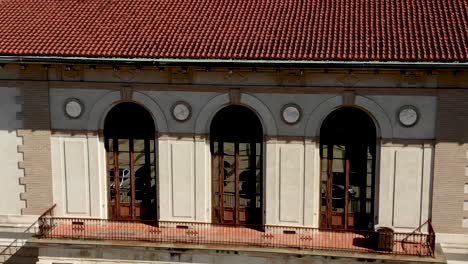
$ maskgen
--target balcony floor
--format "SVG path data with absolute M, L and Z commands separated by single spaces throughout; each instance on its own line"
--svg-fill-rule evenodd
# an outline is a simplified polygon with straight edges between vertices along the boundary
M 331 231 L 315 229 L 291 228 L 272 226 L 265 227 L 265 232 L 257 229 L 245 227 L 220 226 L 207 224 L 195 224 L 177 225 L 173 223 L 156 226 L 149 224 L 134 222 L 91 222 L 81 221 L 60 223 L 60 221 L 54 222 L 53 227 L 42 238 L 56 239 L 104 240 L 121 241 L 141 241 L 161 243 L 176 243 L 205 245 L 244 246 L 259 248 L 276 248 L 310 250 L 320 250 L 350 252 L 424 256 L 429 256 L 429 249 L 422 236 L 420 240 L 415 239 L 411 242 L 400 242 L 405 237 L 395 234 L 392 250 L 385 251 L 381 250 L 375 250 L 369 247 L 369 239 L 363 234 L 359 232 L 341 231 Z M 284 230 L 289 230 L 289 233 L 284 233 Z

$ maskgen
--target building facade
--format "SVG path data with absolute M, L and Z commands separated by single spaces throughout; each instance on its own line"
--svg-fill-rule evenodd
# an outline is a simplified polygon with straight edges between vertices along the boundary
M 383 21 L 364 14 L 357 16 L 361 24 L 369 18 L 369 35 L 361 26 L 353 28 L 365 36 L 354 46 L 352 30 L 341 32 L 330 52 L 325 52 L 333 22 L 342 21 L 329 12 L 352 9 L 357 14 L 361 5 L 338 7 L 309 0 L 306 9 L 297 8 L 290 0 L 279 9 L 272 5 L 253 4 L 245 10 L 239 3 L 219 8 L 221 18 L 233 10 L 261 18 L 263 12 L 278 13 L 280 24 L 267 26 L 271 32 L 255 37 L 247 22 L 234 15 L 240 28 L 209 27 L 192 34 L 179 30 L 185 26 L 193 29 L 191 18 L 207 16 L 209 1 L 202 1 L 200 11 L 192 4 L 175 1 L 171 5 L 178 15 L 162 15 L 165 7 L 149 0 L 129 7 L 122 0 L 112 4 L 100 3 L 95 14 L 90 3 L 71 1 L 59 4 L 41 3 L 50 9 L 42 9 L 40 1 L 15 4 L 11 1 L 4 1 L 0 54 L 0 136 L 2 177 L 0 221 L 5 232 L 22 233 L 37 225 L 39 238 L 28 240 L 5 235 L 3 255 L 8 255 L 13 244 L 25 244 L 27 256 L 11 253 L 10 263 L 17 261 L 46 264 L 59 263 L 274 263 L 311 263 L 346 262 L 373 259 L 391 262 L 444 262 L 443 255 L 432 243 L 433 231 L 449 260 L 459 264 L 468 259 L 468 69 L 467 33 L 466 1 L 441 1 L 442 9 L 433 3 L 421 13 L 405 4 L 391 4 L 397 10 L 409 10 L 402 20 L 427 22 L 399 25 L 398 44 L 383 40 L 392 34 L 371 35 Z M 359 239 L 371 239 L 381 227 L 393 230 L 391 253 L 367 248 Z M 12 23 L 22 13 L 18 11 L 30 10 L 56 19 L 38 22 L 33 19 Z M 143 17 L 163 20 L 143 22 L 118 10 L 148 10 Z M 252 242 L 246 229 L 258 231 L 262 246 L 248 249 Z M 289 19 L 289 11 L 300 17 L 287 31 L 275 30 Z M 247 233 L 231 235 L 213 233 L 220 226 Z M 239 41 L 235 47 L 255 47 L 257 53 L 227 48 L 233 40 Z M 309 41 L 286 32 L 315 32 Z M 432 22 L 449 33 L 426 33 Z M 396 23 L 399 13 L 390 8 L 387 19 Z M 83 12 L 71 23 L 71 6 Z M 370 5 L 380 10 L 388 10 L 378 1 Z M 118 28 L 135 25 L 134 33 Z M 207 24 L 220 20 L 210 13 Z M 299 10 L 312 10 L 307 20 Z M 38 36 L 25 33 L 28 28 L 36 29 Z M 290 244 L 296 234 L 302 245 Z M 330 242 L 324 237 L 325 231 L 334 234 Z M 167 234 L 171 228 L 188 232 Z M 347 51 L 342 51 L 339 39 L 346 43 Z M 217 39 L 212 32 L 227 35 Z M 265 251 L 262 247 L 272 248 L 277 251 Z M 276 45 L 278 38 L 287 42 Z
M 404 72 L 392 70 L 281 70 L 217 69 L 189 68 L 186 72 L 174 67 L 164 69 L 99 66 L 78 65 L 70 69 L 62 65 L 49 66 L 33 65 L 21 69 L 20 65 L 5 65 L 2 70 L 6 128 L 4 133 L 6 173 L 17 176 L 8 178 L 4 206 L 6 221 L 13 215 L 38 215 L 55 203 L 55 216 L 79 218 L 128 219 L 233 224 L 254 224 L 341 229 L 366 229 L 381 226 L 391 227 L 397 232 L 411 232 L 431 218 L 437 232 L 464 234 L 466 226 L 463 191 L 466 150 L 462 143 L 447 138 L 461 135 L 442 131 L 459 130 L 463 113 L 465 91 L 458 86 L 466 84 L 466 75 L 452 70 L 427 71 L 419 70 Z M 417 114 L 415 125 L 406 124 L 405 109 L 414 109 Z M 441 180 L 454 173 L 455 168 L 463 172 L 450 181 Z M 346 212 L 343 203 L 346 198 L 351 205 Z M 347 195 L 340 192 L 347 183 L 349 191 Z M 331 203 L 326 199 L 330 187 L 332 192 Z M 449 189 L 452 181 L 461 190 Z M 248 190 L 247 184 L 255 185 L 255 191 Z M 444 158 L 453 166 L 442 166 Z M 181 116 L 176 108 L 189 112 Z M 456 153 L 463 154 L 459 160 L 452 156 Z M 113 174 L 119 170 L 119 183 Z

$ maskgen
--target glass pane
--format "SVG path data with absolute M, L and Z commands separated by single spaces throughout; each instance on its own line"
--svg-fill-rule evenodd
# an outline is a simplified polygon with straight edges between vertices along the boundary
M 142 153 L 135 153 L 134 152 L 135 166 L 140 165 L 145 165 L 146 163 L 146 156 L 144 152 Z M 149 158 L 149 155 L 148 156 Z
M 114 201 L 115 199 L 115 185 L 114 180 L 115 182 L 114 169 L 114 153 L 112 152 L 107 152 L 107 161 L 109 172 L 109 181 L 110 187 L 109 185 L 110 191 L 111 201 Z
M 322 145 L 322 150 L 321 155 L 322 153 L 322 158 L 326 159 L 328 154 L 328 145 Z
M 149 140 L 149 149 L 150 147 L 149 151 L 152 153 L 155 152 L 155 140 Z
M 235 182 L 229 181 L 225 181 L 224 184 L 224 190 L 223 197 L 224 203 L 223 201 L 224 207 L 225 208 L 235 208 Z
M 373 151 L 371 147 L 369 146 L 367 149 L 367 158 L 370 160 L 374 159 L 373 158 Z
M 372 189 L 369 185 L 369 187 L 366 187 L 366 197 L 367 199 L 371 199 L 372 197 Z
M 138 202 L 143 202 L 141 201 L 149 202 L 148 198 L 151 198 L 151 174 L 150 167 L 146 165 L 138 165 L 140 166 L 135 166 L 135 201 Z
M 211 152 L 213 155 L 217 155 L 219 151 L 219 145 L 217 141 L 214 141 L 212 144 L 211 148 Z
M 322 181 L 321 190 L 321 211 L 326 211 L 327 201 L 327 185 L 326 180 L 324 181 Z
M 323 173 L 322 171 L 322 180 L 323 182 L 327 182 L 328 174 L 325 170 Z
M 154 165 L 150 165 L 149 168 L 150 177 L 149 182 L 149 188 L 150 189 L 146 190 L 146 194 L 145 198 L 143 202 L 147 204 L 148 211 L 148 215 L 149 215 L 151 220 L 156 218 L 157 206 L 156 201 L 157 197 L 156 190 L 156 168 Z
M 111 152 L 115 151 L 114 150 L 113 141 L 113 139 L 107 139 L 107 141 L 105 143 L 106 151 Z
M 224 188 L 223 186 L 224 193 L 230 193 L 234 194 L 235 192 L 235 182 L 231 181 L 224 181 Z
M 130 153 L 128 152 L 119 152 L 118 155 L 118 162 L 119 168 L 124 169 L 122 168 L 129 169 L 130 167 Z
M 235 156 L 224 156 L 224 165 L 223 163 L 224 169 L 224 180 L 227 181 L 235 181 Z
M 251 199 L 248 197 L 246 198 L 242 196 L 240 196 L 239 207 L 241 209 L 243 209 L 251 207 L 252 205 L 251 203 L 253 199 Z
M 334 159 L 333 162 L 332 167 L 332 171 L 338 173 L 344 173 L 345 171 L 345 160 L 343 159 Z
M 214 207 L 217 208 L 219 207 L 219 157 L 216 155 L 212 155 L 212 188 Z
M 372 185 L 372 173 L 367 173 L 367 180 L 366 178 L 367 182 L 367 185 L 370 186 Z
M 367 172 L 372 172 L 372 160 L 370 159 L 368 160 L 367 161 Z
M 341 145 L 333 145 L 333 150 L 332 173 L 332 184 L 331 188 L 332 204 L 332 210 L 336 212 L 344 212 L 345 204 L 345 197 L 346 175 L 345 171 L 346 167 L 345 152 L 345 146 Z
M 328 170 L 328 159 L 322 159 L 321 161 L 322 165 L 321 166 L 322 172 L 325 172 L 325 175 Z
M 261 209 L 261 196 L 262 195 L 258 194 L 256 196 L 256 202 L 255 207 L 259 209 L 260 207 Z
M 349 202 L 349 206 L 348 207 L 349 213 L 356 213 L 360 211 L 360 200 L 354 198 L 350 198 Z
M 133 140 L 133 151 L 136 152 L 144 152 L 145 150 L 145 140 L 140 139 L 137 139 Z
M 224 142 L 223 147 L 224 154 L 225 156 L 228 155 L 233 156 L 235 153 L 235 143 L 228 142 Z
M 153 189 L 152 191 L 154 192 L 156 190 L 153 188 L 156 184 L 156 167 L 154 165 L 150 165 L 151 181 L 151 185 Z
M 252 163 L 250 157 L 246 156 L 240 156 L 239 159 L 239 168 L 240 172 L 247 170 L 251 168 L 250 164 Z
M 130 140 L 128 139 L 118 139 L 118 150 L 121 151 L 130 151 Z
M 107 164 L 109 169 L 112 170 L 113 170 L 114 164 L 114 152 L 107 152 L 106 154 L 107 160 Z
M 242 156 L 249 156 L 251 151 L 250 150 L 250 144 L 248 143 L 239 143 L 239 155 Z
M 340 159 L 344 159 L 345 157 L 345 146 L 341 145 L 333 145 L 333 158 L 336 159 L 336 158 Z
M 123 203 L 130 203 L 131 199 L 131 194 L 130 190 L 131 184 L 130 177 L 130 170 L 127 168 L 120 168 L 119 166 L 119 179 L 121 179 L 119 186 L 120 192 L 120 202 Z
M 256 192 L 256 184 L 254 181 L 250 180 L 251 181 L 239 181 L 239 188 L 240 204 L 240 208 L 244 208 L 252 206 L 255 204 Z
M 263 164 L 262 165 L 262 160 L 261 155 L 256 155 L 255 160 L 255 164 L 256 162 L 255 167 L 257 168 L 261 168 Z

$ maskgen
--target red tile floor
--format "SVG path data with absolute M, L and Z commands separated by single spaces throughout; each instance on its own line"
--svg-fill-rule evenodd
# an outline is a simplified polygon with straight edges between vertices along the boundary
M 268 226 L 261 230 L 257 228 L 223 226 L 207 224 L 189 223 L 160 223 L 159 227 L 154 225 L 137 222 L 106 222 L 99 220 L 87 220 L 61 221 L 55 218 L 52 224 L 52 228 L 42 238 L 63 239 L 102 240 L 138 241 L 174 243 L 185 243 L 205 245 L 233 245 L 255 247 L 282 248 L 292 248 L 297 249 L 360 252 L 426 256 L 430 255 L 430 250 L 427 241 L 427 235 L 416 235 L 411 237 L 408 242 L 403 243 L 400 241 L 408 235 L 405 234 L 395 234 L 389 237 L 391 250 L 375 250 L 369 247 L 369 232 L 336 231 L 307 228 Z

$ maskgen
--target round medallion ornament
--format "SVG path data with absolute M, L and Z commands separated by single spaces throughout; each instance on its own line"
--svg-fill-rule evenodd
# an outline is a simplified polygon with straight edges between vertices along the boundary
M 414 126 L 417 122 L 419 118 L 419 115 L 417 110 L 414 106 L 408 105 L 404 105 L 406 106 L 401 107 L 398 113 L 398 117 L 399 121 L 403 126 L 408 127 Z
M 181 101 L 179 101 L 174 104 L 172 108 L 172 114 L 175 120 L 182 122 L 187 120 L 190 118 L 191 114 L 191 108 L 189 104 L 185 102 Z
M 65 102 L 64 109 L 65 113 L 69 118 L 76 119 L 80 117 L 82 115 L 83 111 L 83 105 L 80 100 L 79 100 L 75 98 L 70 98 Z
M 287 123 L 288 124 L 294 124 L 298 123 L 301 117 L 301 110 L 299 106 L 295 104 L 288 104 L 283 107 L 281 115 L 282 115 L 283 121 Z

